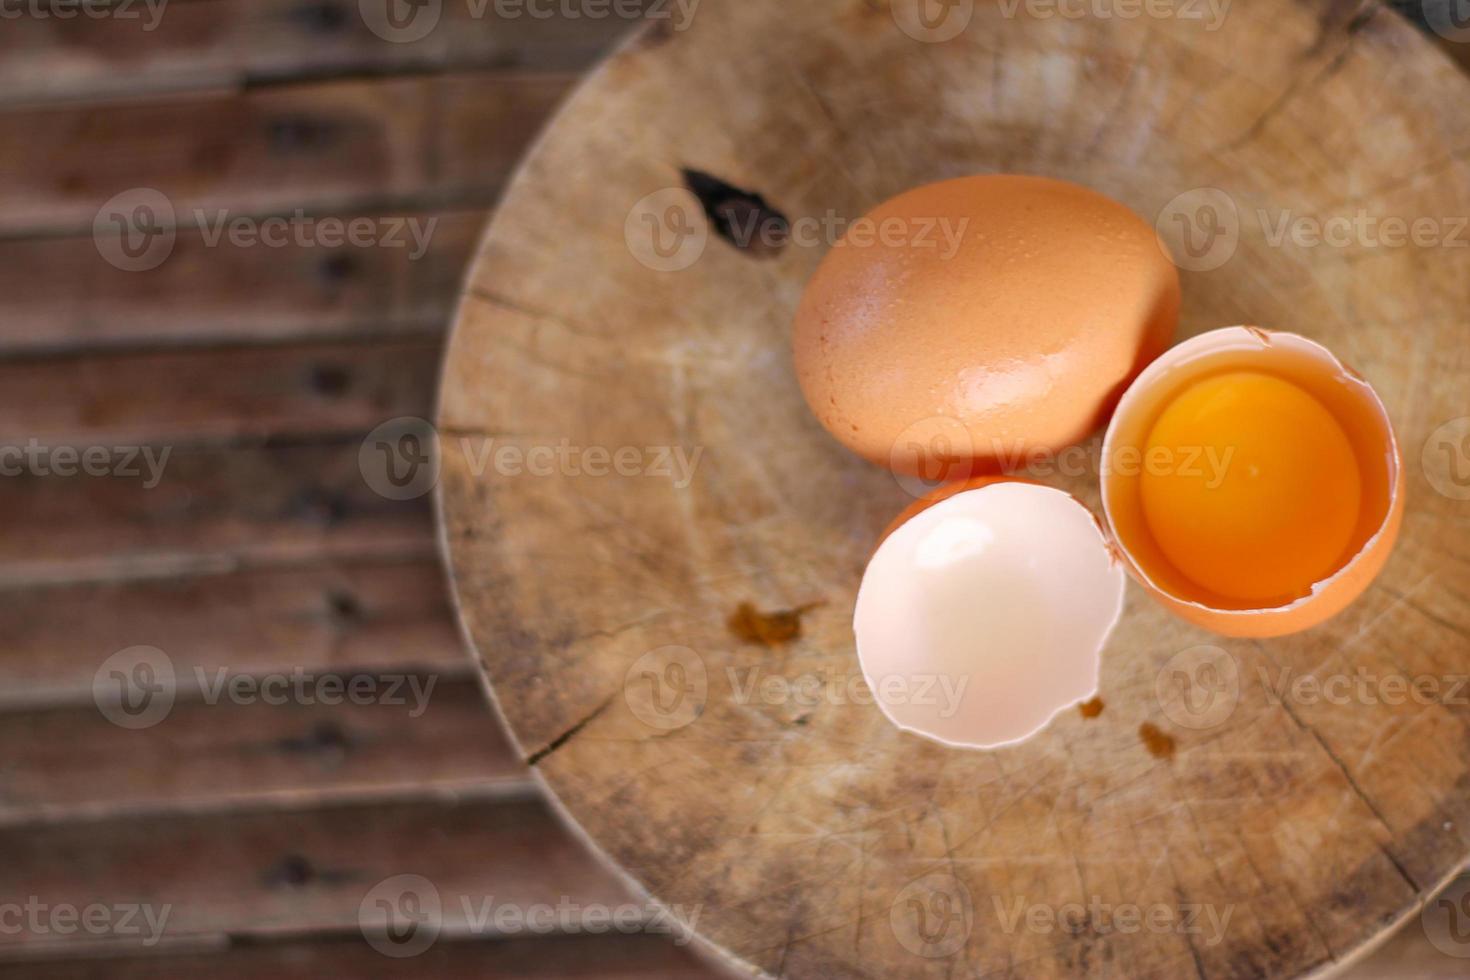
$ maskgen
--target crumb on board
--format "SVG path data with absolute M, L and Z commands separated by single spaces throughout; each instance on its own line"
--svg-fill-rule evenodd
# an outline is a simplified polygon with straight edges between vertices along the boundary
M 1177 746 L 1176 740 L 1171 736 L 1165 733 L 1152 723 L 1145 722 L 1140 726 L 1139 734 L 1149 752 L 1156 758 L 1168 759 L 1173 757 Z
M 769 647 L 783 645 L 800 637 L 802 628 L 801 616 L 821 603 L 810 603 L 793 609 L 769 613 L 760 612 L 751 602 L 742 602 L 727 619 L 727 626 L 731 633 L 743 642 Z

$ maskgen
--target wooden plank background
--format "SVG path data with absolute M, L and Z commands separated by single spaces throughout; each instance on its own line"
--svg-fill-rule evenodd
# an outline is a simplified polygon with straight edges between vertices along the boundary
M 465 4 L 446 3 L 439 27 L 418 42 L 389 44 L 368 29 L 355 0 L 172 0 L 156 21 L 135 1 L 137 17 L 7 18 L 0 43 L 0 447 L 144 447 L 169 454 L 160 476 L 0 476 L 0 757 L 0 905 L 138 904 L 172 910 L 161 941 L 0 924 L 0 975 L 17 977 L 328 976 L 711 978 L 722 974 L 664 935 L 516 935 L 480 931 L 446 911 L 444 935 L 419 957 L 389 959 L 364 942 L 358 910 L 373 885 L 396 874 L 424 875 L 445 895 L 492 896 L 501 904 L 615 905 L 639 900 L 559 825 L 492 717 L 454 625 L 426 499 L 389 501 L 365 484 L 357 455 L 367 432 L 391 417 L 431 415 L 441 341 L 481 226 L 521 153 L 574 80 L 631 26 L 618 18 L 472 19 Z M 211 216 L 434 222 L 425 252 L 300 241 L 280 247 L 211 242 L 191 219 L 197 209 Z M 92 231 L 99 209 L 116 194 L 141 186 L 163 193 L 182 220 L 169 257 L 150 271 L 124 271 L 105 261 Z M 99 712 L 93 685 L 108 656 L 139 644 L 165 651 L 179 679 L 173 710 L 152 728 L 125 730 Z M 341 683 L 433 685 L 420 714 L 399 703 L 246 702 L 210 696 L 219 673 L 256 679 L 304 674 Z M 1412 923 L 1355 975 L 1422 978 L 1467 975 Z

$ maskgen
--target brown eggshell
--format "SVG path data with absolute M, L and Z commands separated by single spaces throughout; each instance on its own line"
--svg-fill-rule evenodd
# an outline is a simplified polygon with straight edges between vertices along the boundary
M 1177 271 L 1159 246 L 1152 227 L 1118 202 L 1076 184 L 1035 176 L 985 175 L 948 180 L 908 191 L 877 207 L 829 252 L 804 292 L 795 320 L 793 343 L 797 377 L 813 413 L 838 440 L 865 458 L 899 472 L 950 479 L 1011 468 L 1027 454 L 1072 446 L 1100 426 L 1128 384 L 1170 342 L 1177 324 L 1180 289 Z

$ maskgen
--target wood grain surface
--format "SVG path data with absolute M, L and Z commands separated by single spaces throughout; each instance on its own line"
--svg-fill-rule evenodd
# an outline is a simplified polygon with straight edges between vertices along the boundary
M 1178 17 L 1048 16 L 1029 5 L 975 4 L 967 27 L 942 41 L 895 3 L 754 1 L 705 7 L 689 32 L 649 31 L 603 66 L 567 104 L 510 189 L 475 263 L 446 361 L 441 403 L 444 529 L 463 618 L 519 749 L 590 838 L 659 900 L 701 910 L 699 933 L 742 967 L 781 977 L 1299 977 L 1333 972 L 1420 909 L 1470 854 L 1470 714 L 1463 699 L 1308 701 L 1276 678 L 1429 678 L 1452 686 L 1470 667 L 1470 521 L 1443 426 L 1468 414 L 1470 251 L 1451 241 L 1470 209 L 1470 88 L 1453 63 L 1382 6 L 1333 0 L 1234 5 L 1218 24 Z M 1298 331 L 1324 341 L 1373 381 L 1391 410 L 1410 468 L 1404 539 L 1378 585 L 1347 613 L 1310 634 L 1264 643 L 1224 641 L 1173 619 L 1135 590 L 1104 658 L 1100 714 L 1068 713 L 1028 744 L 990 753 L 950 751 L 895 730 L 853 690 L 852 597 L 877 534 L 909 497 L 892 478 L 844 455 L 806 412 L 787 361 L 790 314 L 827 241 L 739 242 L 740 218 L 795 227 L 830 214 L 850 219 L 912 184 L 979 171 L 1026 171 L 1080 180 L 1128 203 L 1162 229 L 1225 216 L 1228 261 L 1186 270 L 1182 336 L 1242 321 Z M 1358 230 L 1334 246 L 1272 237 L 1279 224 L 1360 213 L 1432 222 L 1440 238 L 1389 246 Z M 700 453 L 691 483 L 657 476 L 650 460 L 611 475 L 592 460 L 631 447 Z M 543 472 L 477 467 L 464 438 L 496 439 L 517 458 L 567 444 L 576 450 Z M 784 642 L 760 643 L 747 603 L 758 612 L 806 609 Z M 1096 506 L 1095 472 L 1056 481 Z M 1224 713 L 1200 713 L 1195 686 L 1223 696 Z M 809 678 L 818 696 L 803 702 L 790 687 Z M 1231 207 L 1198 203 L 1218 191 Z

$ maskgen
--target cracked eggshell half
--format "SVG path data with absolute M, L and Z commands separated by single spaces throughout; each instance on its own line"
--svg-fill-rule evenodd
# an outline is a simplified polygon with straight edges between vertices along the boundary
M 1134 577 L 1152 596 L 1185 620 L 1225 636 L 1255 638 L 1283 636 L 1316 626 L 1346 608 L 1367 589 L 1389 559 L 1405 510 L 1405 477 L 1400 448 L 1385 406 L 1370 384 L 1322 345 L 1298 335 L 1242 326 L 1210 331 L 1183 342 L 1154 361 L 1123 396 L 1103 443 L 1103 506 L 1116 543 Z M 1201 466 L 1212 459 L 1219 473 L 1211 480 L 1182 468 L 1183 455 L 1192 455 Z
M 1064 491 L 1019 480 L 993 478 L 945 487 L 909 509 L 883 539 L 865 571 L 853 615 L 857 650 L 864 676 L 882 712 L 899 728 L 953 747 L 990 749 L 1020 742 L 1042 730 L 1058 712 L 1097 695 L 1101 653 L 1123 609 L 1126 575 L 1092 512 Z

